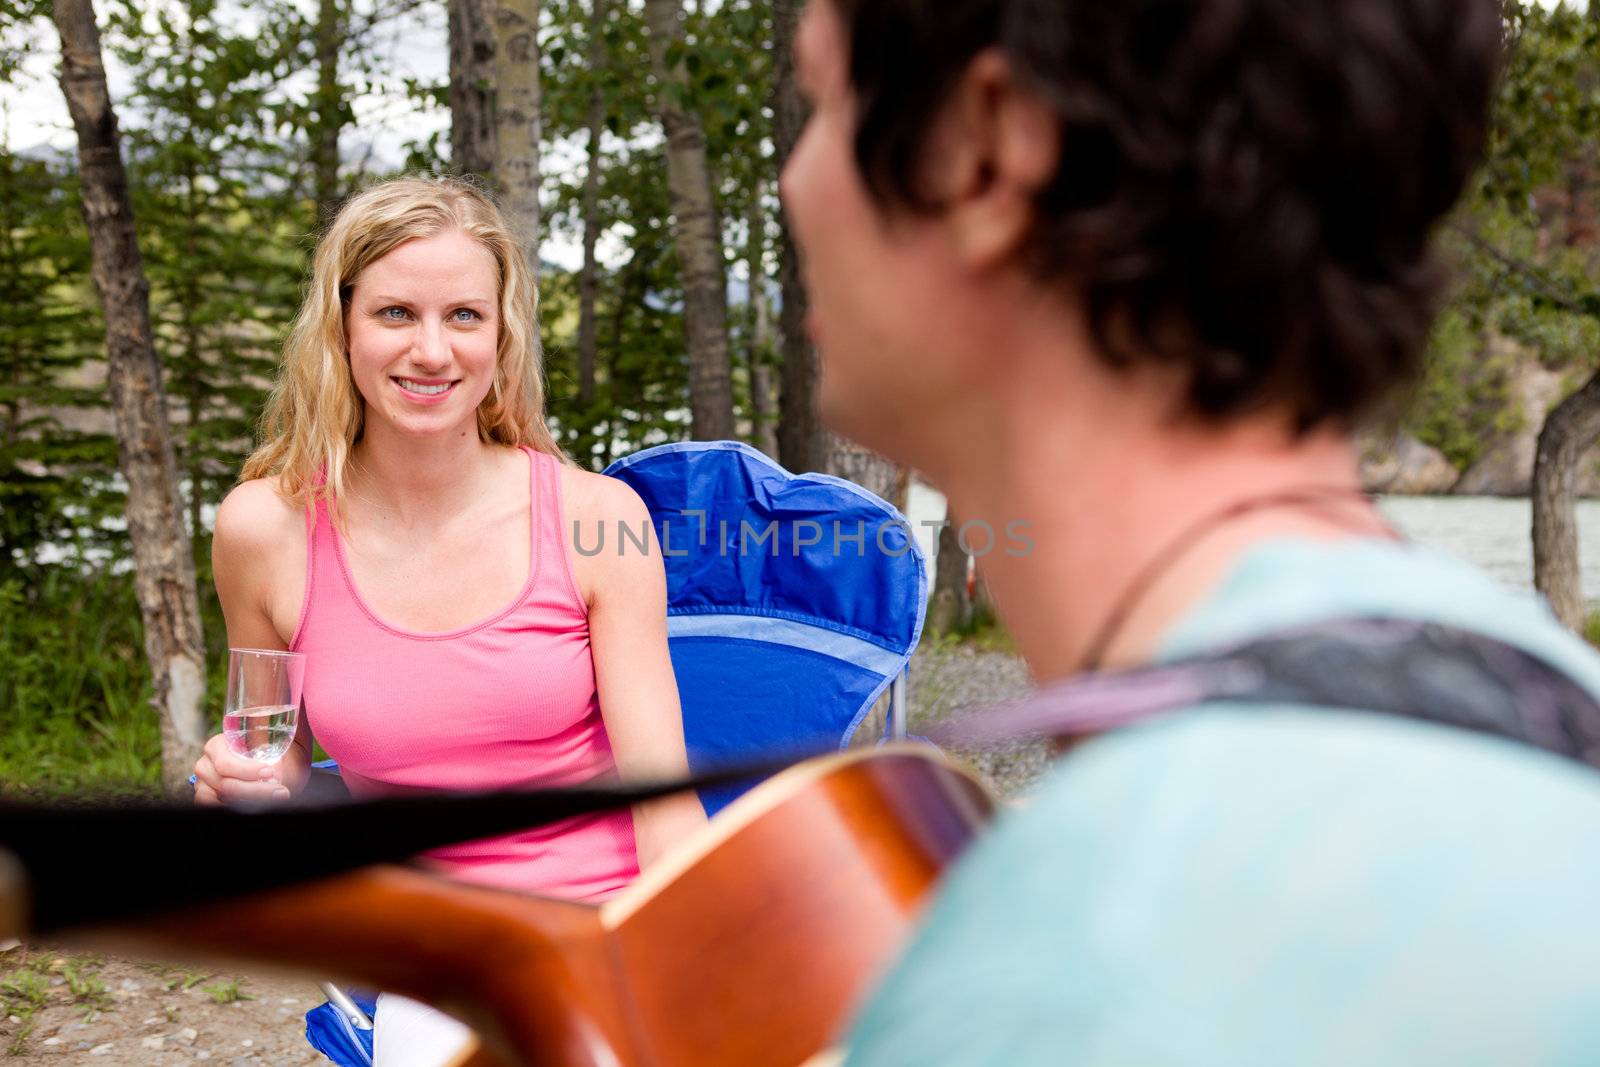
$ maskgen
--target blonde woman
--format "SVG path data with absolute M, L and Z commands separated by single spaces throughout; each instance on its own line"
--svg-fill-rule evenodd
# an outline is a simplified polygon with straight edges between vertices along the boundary
M 317 248 L 309 293 L 293 328 L 264 422 L 265 438 L 217 515 L 212 561 L 231 645 L 306 652 L 305 722 L 287 756 L 270 768 L 235 756 L 215 737 L 196 766 L 198 801 L 211 803 L 290 797 L 307 783 L 313 733 L 335 759 L 356 798 L 406 790 L 578 783 L 615 770 L 626 778 L 678 774 L 687 769 L 676 688 L 667 650 L 664 571 L 658 553 L 578 555 L 569 531 L 622 521 L 637 529 L 648 513 L 631 488 L 565 462 L 545 423 L 533 277 L 496 208 L 480 191 L 456 180 L 403 179 L 374 186 L 346 203 Z M 692 796 L 436 851 L 429 861 L 459 880 L 593 901 L 615 892 L 705 818 Z M 394 1058 L 400 1044 L 416 1054 L 435 1037 L 442 1048 L 462 1039 L 450 1019 L 386 996 L 378 1010 L 379 1063 L 427 1063 L 429 1054 Z

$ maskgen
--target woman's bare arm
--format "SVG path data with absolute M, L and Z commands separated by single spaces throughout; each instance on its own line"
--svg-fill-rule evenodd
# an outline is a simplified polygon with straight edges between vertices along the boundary
M 285 622 L 298 616 L 296 590 L 303 592 L 306 571 L 296 542 L 285 543 L 286 538 L 304 539 L 303 520 L 278 496 L 267 479 L 238 485 L 225 499 L 217 514 L 212 550 L 213 571 L 227 629 L 229 647 L 285 649 L 294 633 L 283 633 Z M 220 735 L 211 738 L 195 767 L 195 800 L 201 803 L 229 803 L 245 800 L 285 799 L 303 787 L 310 772 L 311 732 L 302 720 L 291 748 L 277 764 L 266 766 L 232 753 Z
M 601 710 L 619 772 L 625 779 L 640 780 L 682 776 L 688 769 L 679 698 L 667 645 L 665 573 L 659 549 L 652 540 L 648 555 L 630 544 L 624 553 L 616 542 L 616 522 L 625 522 L 634 530 L 651 528 L 647 508 L 631 488 L 616 480 L 593 475 L 579 475 L 586 480 L 583 506 L 576 508 L 592 537 L 595 522 L 606 522 L 609 541 L 602 552 L 585 560 L 591 641 Z M 696 796 L 688 794 L 636 807 L 634 817 L 641 867 L 647 867 L 678 842 L 705 824 L 705 814 Z

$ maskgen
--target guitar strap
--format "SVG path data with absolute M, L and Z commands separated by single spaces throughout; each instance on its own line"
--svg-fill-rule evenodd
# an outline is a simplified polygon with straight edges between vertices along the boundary
M 669 793 L 765 776 L 810 753 L 793 753 L 741 768 L 649 785 L 603 785 L 449 796 L 420 796 L 254 812 L 146 802 L 60 806 L 0 801 L 0 851 L 20 860 L 28 897 L 23 924 L 37 933 L 89 923 L 117 921 L 410 856 L 429 848 L 660 797 Z M 1395 715 L 1506 738 L 1600 767 L 1600 707 L 1589 693 L 1553 666 L 1520 649 L 1473 632 L 1409 620 L 1346 619 L 1268 635 L 1231 648 L 1155 667 L 1088 675 L 1041 688 L 1017 703 L 993 709 L 936 730 L 934 741 L 960 745 L 1010 740 L 1022 736 L 1080 737 L 1131 725 L 1205 704 L 1302 705 Z
M 457 794 L 423 794 L 354 802 L 245 808 L 203 807 L 188 803 L 134 800 L 42 804 L 0 800 L 0 926 L 5 924 L 6 853 L 19 862 L 28 899 L 22 926 L 36 934 L 93 923 L 115 922 L 336 874 L 374 863 L 402 861 L 426 850 L 462 841 L 499 835 L 584 814 L 630 806 L 685 790 L 727 785 L 776 772 L 803 757 L 787 754 L 737 768 L 655 783 L 603 784 Z
M 1600 702 L 1565 673 L 1529 652 L 1482 634 L 1435 623 L 1404 619 L 1345 618 L 1274 632 L 1235 646 L 1152 667 L 1082 676 L 1047 686 L 1013 704 L 955 724 L 934 734 L 939 743 L 968 745 L 1024 736 L 1083 737 L 1205 704 L 1300 705 L 1398 716 L 1502 737 L 1600 767 Z

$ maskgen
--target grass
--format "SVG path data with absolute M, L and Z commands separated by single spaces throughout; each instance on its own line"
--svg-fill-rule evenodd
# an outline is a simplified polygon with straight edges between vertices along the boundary
M 59 975 L 70 1002 L 81 1008 L 86 1019 L 113 1006 L 113 1001 L 99 974 L 103 959 L 93 954 L 29 960 L 24 958 L 21 964 L 0 978 L 0 1020 L 16 1016 L 21 1023 L 6 1045 L 6 1055 L 14 1058 L 28 1052 L 28 1041 L 38 1023 L 37 1014 L 50 1005 L 53 999 L 52 975 Z
M 25 587 L 17 580 L 0 583 L 0 707 L 8 708 L 8 726 L 0 737 L 0 792 L 47 795 L 148 794 L 159 789 L 159 734 L 153 709 L 131 580 L 124 576 L 82 577 L 60 570 L 45 572 L 42 580 Z
M 25 1019 L 21 1026 L 6 1047 L 6 1056 L 11 1057 L 19 1057 L 27 1053 L 27 1042 L 37 1025 L 37 1019 L 30 1017 Z
M 0 732 L 0 794 L 38 798 L 153 795 L 160 790 L 160 736 L 142 640 L 141 622 L 131 574 L 84 571 L 59 566 L 0 571 L 0 709 L 5 709 L 5 729 Z M 208 707 L 221 708 L 225 636 L 207 574 L 202 577 L 202 610 L 209 649 Z
M 104 961 L 95 957 L 82 957 L 67 960 L 62 967 L 62 974 L 68 991 L 74 1002 L 82 1006 L 87 1018 L 97 1012 L 109 1009 L 112 1005 L 112 999 L 98 973 Z
M 25 1018 L 29 1017 L 48 1003 L 50 992 L 48 976 L 32 967 L 26 965 L 7 974 L 0 982 L 0 1014 L 7 1016 L 15 1014 Z
M 115 1003 L 100 974 L 105 958 L 93 954 L 57 955 L 48 950 L 30 959 L 30 949 L 24 948 L 18 965 L 0 977 L 0 1023 L 15 1015 L 21 1023 L 6 1045 L 6 1056 L 17 1057 L 27 1053 L 29 1039 L 37 1027 L 39 1013 L 48 1007 L 65 1004 L 79 1008 L 87 1022 L 98 1013 L 115 1009 Z
M 235 978 L 220 982 L 204 987 L 204 991 L 218 1004 L 226 1004 L 255 999 L 252 995 L 242 992 L 240 979 Z
M 1014 640 L 996 616 L 989 602 L 981 598 L 972 604 L 963 623 L 950 631 L 938 634 L 928 632 L 924 634 L 923 641 L 966 647 L 985 652 L 998 652 L 1015 655 L 1017 651 Z
M 197 971 L 156 961 L 148 961 L 140 964 L 142 968 L 155 977 L 160 984 L 163 992 L 169 992 L 176 988 L 180 988 L 186 991 L 214 976 L 208 971 Z

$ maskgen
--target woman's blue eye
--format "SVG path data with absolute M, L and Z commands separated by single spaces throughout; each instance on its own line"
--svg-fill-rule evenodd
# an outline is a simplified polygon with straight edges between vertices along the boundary
M 463 308 L 457 310 L 452 314 L 457 317 L 457 321 L 475 321 L 481 318 L 478 312 L 471 309 Z M 464 319 L 459 317 L 461 316 L 468 316 Z
M 393 320 L 397 320 L 404 317 L 406 313 L 404 309 L 399 307 L 389 307 L 382 309 L 379 313 L 380 317 Z

